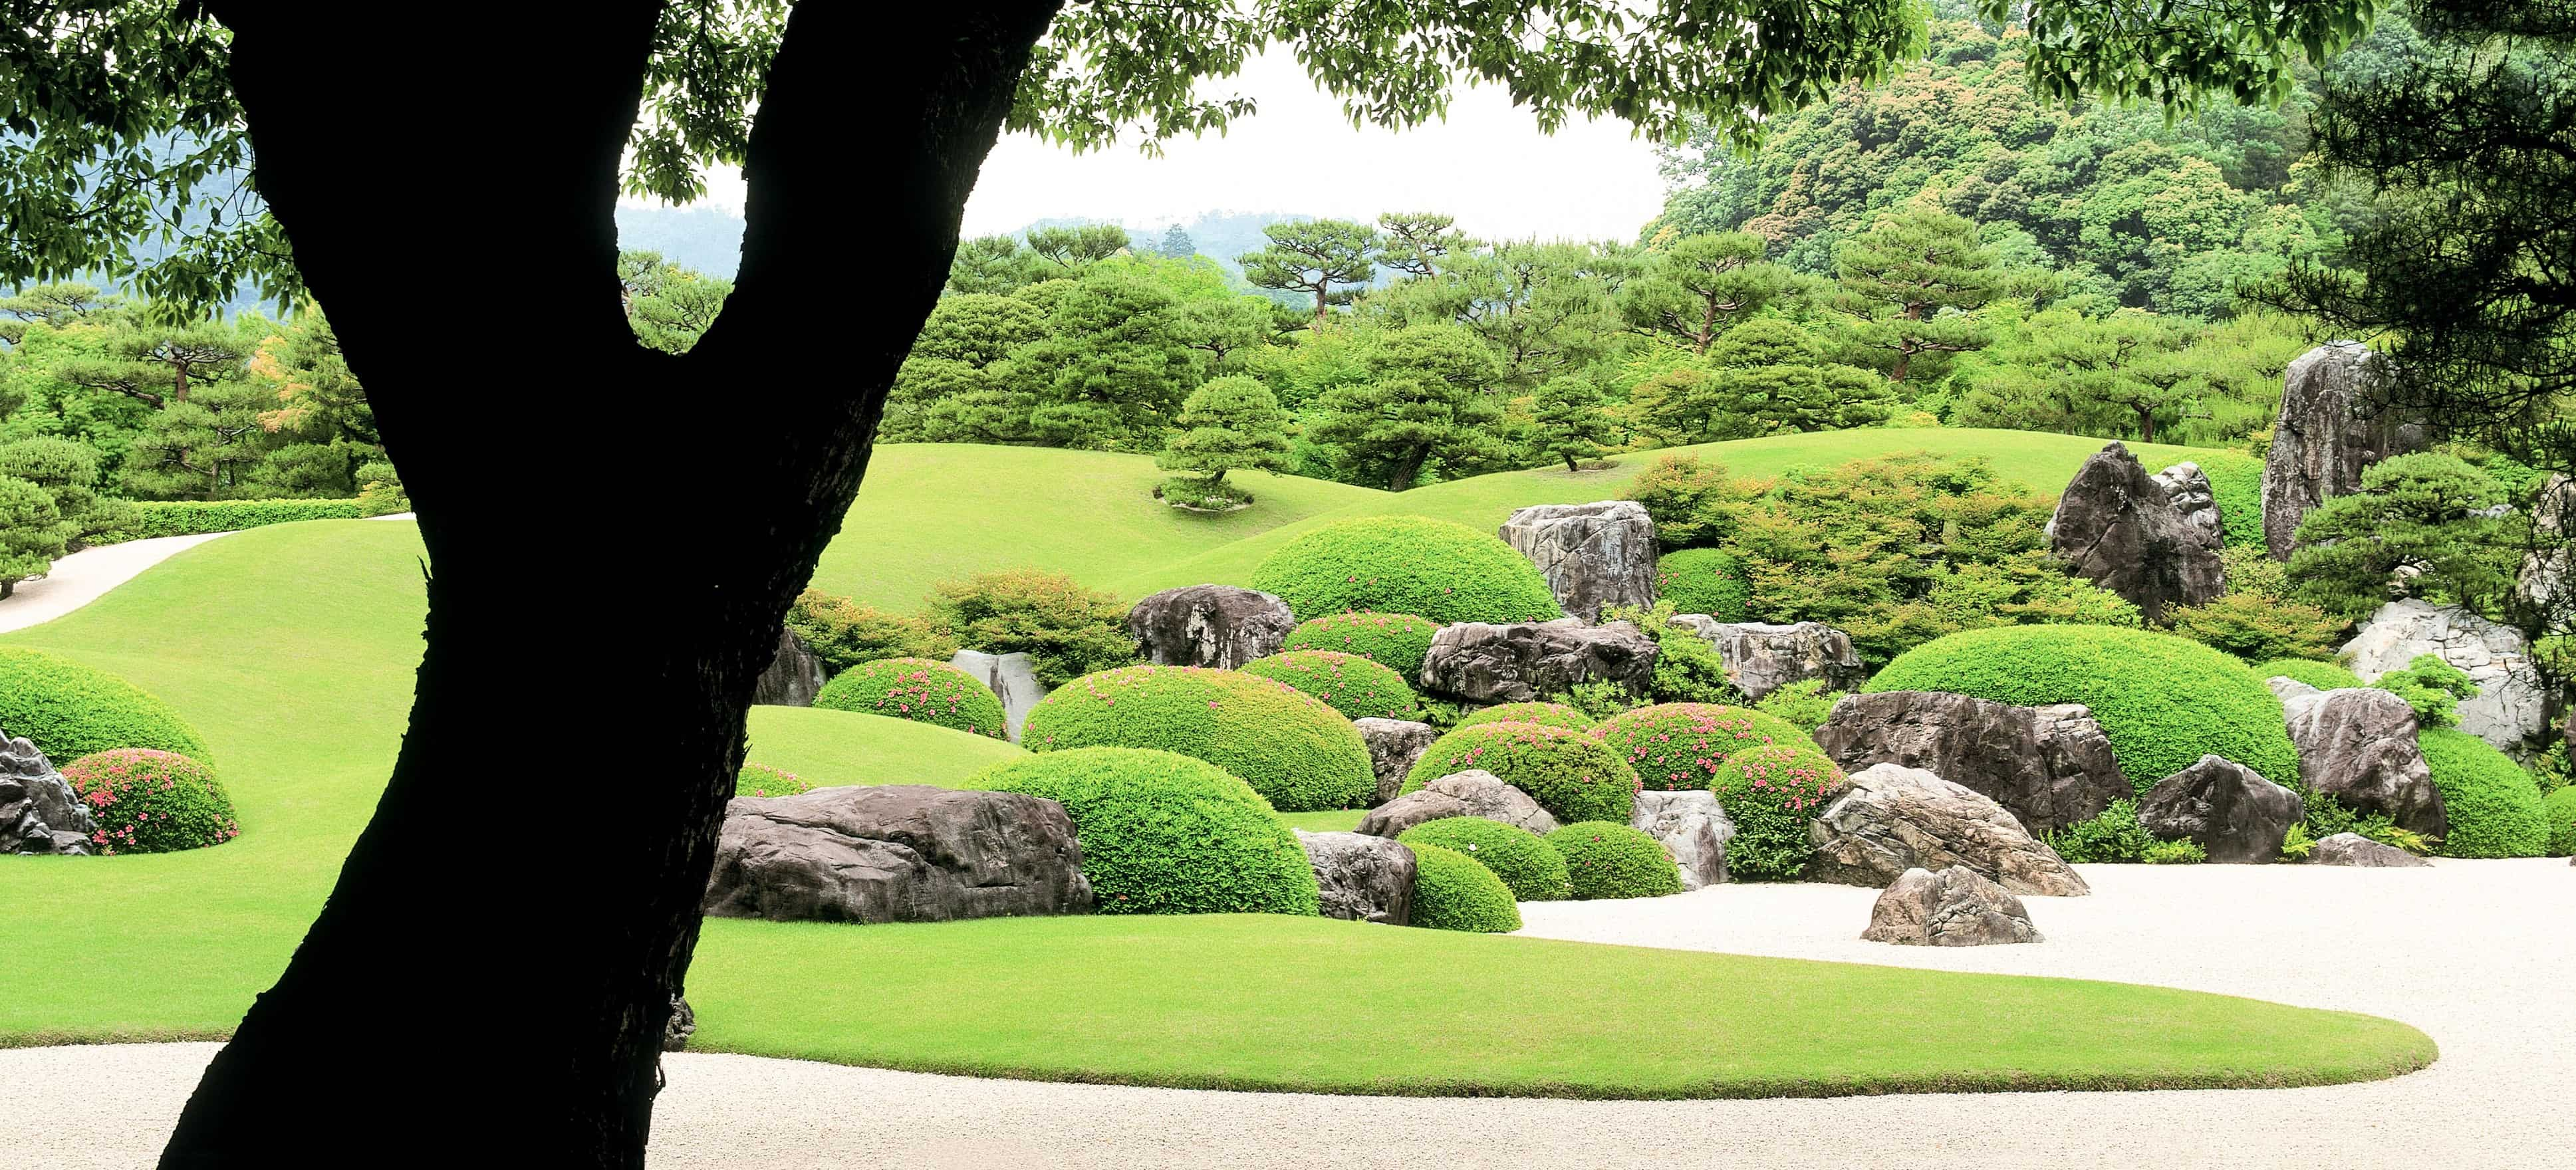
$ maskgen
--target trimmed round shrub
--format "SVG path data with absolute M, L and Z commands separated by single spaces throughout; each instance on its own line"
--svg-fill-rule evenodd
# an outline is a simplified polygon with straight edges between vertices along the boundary
M 1637 787 L 1636 773 L 1608 749 L 1585 733 L 1528 723 L 1503 722 L 1454 729 L 1433 742 L 1411 768 L 1401 791 L 1417 791 L 1430 781 L 1460 771 L 1480 768 L 1526 793 L 1561 822 L 1592 820 L 1628 821 Z
M 1591 733 L 1633 768 L 1645 788 L 1668 791 L 1708 788 L 1718 768 L 1735 752 L 1775 743 L 1813 748 L 1806 731 L 1777 717 L 1744 707 L 1694 703 L 1673 703 L 1637 709 L 1605 720 Z
M 240 833 L 234 806 L 209 767 L 184 755 L 150 748 L 116 748 L 83 756 L 60 768 L 61 775 L 90 808 L 98 827 L 90 839 L 101 854 L 170 852 L 219 845 Z
M 1682 892 L 1678 864 L 1658 840 L 1627 825 L 1596 821 L 1568 824 L 1547 835 L 1545 842 L 1562 857 L 1576 899 L 1584 900 L 1665 896 Z
M 1691 548 L 1661 555 L 1657 563 L 1658 598 L 1672 603 L 1676 613 L 1705 614 L 1725 623 L 1745 621 L 1752 588 L 1745 562 L 1735 554 L 1714 548 Z
M 1864 685 L 1867 692 L 1911 690 L 1957 693 L 2021 706 L 2084 703 L 2104 730 L 2120 767 L 2138 792 L 2214 753 L 2284 785 L 2299 783 L 2296 753 L 2286 733 L 2281 703 L 2251 668 L 2221 651 L 2181 637 L 2137 629 L 2106 626 L 2024 625 L 1975 630 L 1941 637 L 1898 656 Z
M 1562 901 L 1574 893 L 1568 877 L 1568 863 L 1547 841 L 1524 829 L 1481 817 L 1459 816 L 1424 822 L 1404 831 L 1397 839 L 1408 844 L 1429 844 L 1465 854 L 1494 872 L 1517 901 Z
M 1283 651 L 1318 649 L 1355 654 L 1390 668 L 1405 679 L 1417 678 L 1439 623 L 1411 615 L 1357 611 L 1324 616 L 1302 622 L 1283 641 Z
M 2509 858 L 2546 856 L 2550 848 L 2550 827 L 2536 783 L 2530 774 L 2497 749 L 2473 735 L 2449 729 L 2423 729 L 2417 739 L 2434 783 L 2442 794 L 2450 828 L 2438 846 L 2438 855 L 2461 858 Z
M 1466 855 L 1437 845 L 1406 843 L 1416 857 L 1417 873 L 1410 923 L 1415 927 L 1482 933 L 1504 933 L 1519 930 L 1523 924 L 1511 892 L 1490 869 Z
M 897 657 L 861 663 L 833 677 L 815 696 L 813 707 L 899 718 L 997 738 L 1007 738 L 1006 718 L 999 698 L 978 679 L 949 664 L 921 658 Z
M 745 763 L 738 773 L 735 797 L 780 797 L 798 795 L 811 791 L 814 785 L 793 773 L 759 764 Z
M 1324 650 L 1285 651 L 1244 664 L 1242 672 L 1274 680 L 1320 700 L 1348 718 L 1416 719 L 1421 714 L 1417 697 L 1402 675 L 1369 659 L 1344 652 Z
M 2576 855 L 2576 786 L 2561 787 L 2543 799 L 2542 811 L 2549 830 L 2547 850 L 2549 856 L 2565 856 Z
M 1376 780 L 1366 743 L 1348 719 L 1319 700 L 1275 680 L 1234 671 L 1143 665 L 1086 675 L 1053 692 L 1032 709 L 1023 726 L 1022 745 L 1035 753 L 1087 747 L 1154 748 L 1206 761 L 1238 776 L 1280 811 L 1312 811 L 1361 807 L 1376 795 Z
M 1255 570 L 1251 587 L 1283 598 L 1301 620 L 1350 611 L 1416 614 L 1439 623 L 1548 620 L 1563 616 L 1553 594 L 1536 567 L 1519 552 L 1492 535 L 1450 522 L 1410 516 L 1380 516 L 1342 521 L 1310 531 L 1267 556 Z
M 200 736 L 166 703 L 115 676 L 45 651 L 0 647 L 0 727 L 10 735 L 28 739 L 52 761 L 69 760 L 117 748 L 148 748 L 206 761 L 210 755 Z
M 1726 845 L 1729 878 L 1747 881 L 1796 881 L 1814 853 L 1808 826 L 1847 785 L 1845 774 L 1809 742 L 1755 746 L 1733 753 L 1712 775 L 1709 787 L 1738 829 Z
M 2304 659 L 2276 659 L 2256 664 L 2251 669 L 2257 678 L 2287 677 L 2321 690 L 2360 688 L 2367 685 L 2348 669 L 2330 662 Z
M 1304 849 L 1259 794 L 1239 778 L 1203 761 L 1163 751 L 1104 747 L 1061 751 L 1005 761 L 968 778 L 963 787 L 1033 795 L 1062 803 L 1072 819 L 1099 913 L 1164 914 L 1255 912 L 1312 915 L 1320 913 L 1317 882 Z
M 1459 720 L 1454 726 L 1459 728 L 1504 722 L 1529 723 L 1575 731 L 1589 732 L 1599 722 L 1577 708 L 1561 703 L 1537 701 L 1497 705 L 1478 710 Z

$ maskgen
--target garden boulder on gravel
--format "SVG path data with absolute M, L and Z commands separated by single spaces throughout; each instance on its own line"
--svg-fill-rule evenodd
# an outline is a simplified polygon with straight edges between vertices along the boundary
M 1426 723 L 1404 720 L 1365 717 L 1353 720 L 1353 724 L 1367 744 L 1377 782 L 1376 794 L 1370 805 L 1381 805 L 1394 798 L 1413 765 L 1439 735 L 1439 731 Z
M 35 854 L 88 855 L 92 852 L 91 834 L 98 830 L 90 808 L 39 749 L 27 739 L 0 735 L 0 854 Z
M 1655 525 L 1642 504 L 1623 500 L 1580 504 L 1542 505 L 1517 509 L 1498 530 L 1500 538 L 1527 557 L 1546 579 L 1564 613 L 1590 621 L 1598 619 L 1605 604 L 1644 608 L 1653 604 L 1656 595 L 1658 554 Z
M 2368 868 L 2405 868 L 2430 867 L 2430 862 L 2408 851 L 2349 831 L 2331 835 L 2316 842 L 2307 858 L 2308 864 Z
M 1403 926 L 1410 924 L 1417 866 L 1414 852 L 1392 839 L 1352 832 L 1293 832 L 1310 860 L 1318 882 L 1322 917 Z
M 2133 786 L 2120 770 L 2107 737 L 2084 705 L 2018 706 L 1964 695 L 1925 691 L 1892 691 L 1847 696 L 1838 702 L 1812 737 L 1825 754 L 1848 772 L 1883 763 L 1923 769 L 1989 797 L 2010 812 L 2028 831 L 2045 832 L 2091 819 L 2117 800 L 2133 796 Z
M 1574 617 L 1551 621 L 1502 624 L 1463 622 L 1444 626 L 1435 634 L 1418 678 L 1424 689 L 1477 704 L 1523 703 L 1566 692 L 1582 682 L 1608 681 L 1640 696 L 1648 691 L 1659 644 L 1627 621 L 1594 626 Z
M 1758 701 L 1785 684 L 1821 679 L 1831 691 L 1855 689 L 1866 678 L 1866 669 L 1845 632 L 1817 622 L 1782 624 L 1719 621 L 1709 615 L 1681 614 L 1670 619 L 1673 626 L 1691 631 L 1714 648 L 1726 668 L 1729 681 L 1751 701 Z
M 1862 935 L 1863 940 L 1904 945 L 1969 946 L 2042 942 L 2021 900 L 1980 873 L 1963 866 L 1949 866 L 1937 872 L 1918 867 L 1906 870 L 1880 894 L 1873 906 L 1869 925 Z
M 2373 688 L 2347 688 L 2322 691 L 2290 678 L 2278 677 L 2266 681 L 2283 703 L 2286 729 L 2297 750 L 2301 782 L 2312 791 L 2330 797 L 2357 812 L 2383 814 L 2400 827 L 2435 838 L 2448 833 L 2449 821 L 2442 794 L 2433 781 L 2418 742 L 2418 722 L 2410 705 L 2394 693 Z
M 1630 826 L 1657 841 L 1679 866 L 1682 890 L 1690 891 L 1727 881 L 1727 844 L 1737 830 L 1713 792 L 1702 790 L 1663 791 L 1642 789 L 1635 795 Z
M 1423 822 L 1457 816 L 1475 816 L 1507 823 L 1541 836 L 1559 827 L 1559 821 L 1527 794 L 1484 770 L 1468 770 L 1432 779 L 1421 788 L 1371 810 L 1355 830 L 1366 835 L 1392 838 Z
M 2418 655 L 2431 654 L 2467 674 L 2479 692 L 2458 704 L 2458 729 L 2509 753 L 2526 754 L 2531 740 L 2548 729 L 2549 695 L 2523 633 L 2456 607 L 2439 607 L 2418 598 L 2386 602 L 2339 651 L 2354 673 L 2368 683 L 2391 671 L 2404 670 Z
M 965 791 L 917 785 L 832 787 L 793 797 L 734 799 L 728 806 L 703 907 L 705 914 L 781 921 L 924 922 L 1000 916 L 1084 913 L 1094 905 L 1072 820 L 1055 800 L 1003 792 Z
M 2139 824 L 2161 840 L 2187 839 L 2201 846 L 2212 863 L 2263 864 L 2278 860 L 2288 831 L 2305 816 L 2304 802 L 2298 795 L 2242 766 L 2214 755 L 2206 755 L 2194 765 L 2159 782 L 2138 799 Z
M 1987 797 L 1921 769 L 1881 763 L 1848 776 L 1848 787 L 1808 828 L 1814 854 L 1806 873 L 1810 880 L 1884 888 L 1909 869 L 1966 866 L 2019 894 L 2074 896 L 2090 893 L 2087 884 L 2051 847 L 2027 833 L 2011 814 Z
M 1126 620 L 1128 636 L 1136 642 L 1140 658 L 1159 665 L 1234 669 L 1256 659 L 1279 653 L 1286 637 L 1298 624 L 1287 603 L 1275 595 L 1236 586 L 1205 584 L 1165 590 L 1142 599 L 1131 609 Z

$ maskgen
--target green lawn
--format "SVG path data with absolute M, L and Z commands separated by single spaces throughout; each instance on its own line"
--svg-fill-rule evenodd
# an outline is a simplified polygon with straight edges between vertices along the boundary
M 1027 754 L 1009 742 L 901 719 L 824 709 L 761 706 L 751 709 L 747 761 L 787 770 L 818 787 L 840 785 L 924 784 L 950 788 L 989 765 Z

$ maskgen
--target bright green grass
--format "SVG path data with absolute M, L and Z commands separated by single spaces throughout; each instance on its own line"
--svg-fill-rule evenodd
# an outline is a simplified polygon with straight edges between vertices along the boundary
M 1327 810 L 1323 811 L 1279 814 L 1281 820 L 1292 828 L 1315 832 L 1342 832 L 1354 830 L 1366 814 L 1366 810 Z
M 897 718 L 825 709 L 761 706 L 751 709 L 747 760 L 792 772 L 816 787 L 844 785 L 918 784 L 954 787 L 986 766 L 1027 754 L 1006 741 Z

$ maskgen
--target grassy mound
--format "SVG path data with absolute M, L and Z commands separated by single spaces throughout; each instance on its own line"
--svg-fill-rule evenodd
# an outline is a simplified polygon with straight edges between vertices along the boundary
M 1195 668 L 1140 665 L 1086 675 L 1051 694 L 1030 711 L 1023 728 L 1022 744 L 1034 752 L 1106 746 L 1158 749 L 1208 761 L 1240 777 L 1283 812 L 1359 807 L 1375 796 L 1376 781 L 1366 744 L 1348 719 L 1316 699 L 1276 681 L 1242 673 Z
M 1481 817 L 1459 816 L 1425 822 L 1404 831 L 1397 840 L 1410 845 L 1433 845 L 1463 854 L 1488 868 L 1503 882 L 1515 901 L 1561 901 L 1572 895 L 1566 859 L 1538 836 L 1526 830 Z
M 2424 729 L 2417 738 L 2435 786 L 2441 791 L 2450 829 L 2437 850 L 2442 856 L 2466 858 L 2541 857 L 2549 852 L 2550 826 L 2533 776 L 2495 748 L 2474 736 L 2451 729 Z
M 0 731 L 30 740 L 56 764 L 115 748 L 147 748 L 205 760 L 211 752 L 195 730 L 168 704 L 113 674 L 43 651 L 0 647 Z
M 1029 754 L 1007 741 L 896 718 L 816 708 L 754 706 L 749 719 L 750 760 L 795 774 L 816 788 L 860 784 L 923 784 L 956 788 L 985 767 Z
M 968 786 L 1037 796 L 1063 803 L 1073 822 L 1100 914 L 1181 914 L 1246 912 L 1313 915 L 1319 913 L 1317 880 L 1303 848 L 1260 796 L 1238 778 L 1210 764 L 1173 753 L 1127 748 L 1086 748 L 1043 754 L 1001 764 L 974 778 Z
M 1584 733 L 1529 723 L 1502 722 L 1455 729 L 1435 740 L 1415 763 L 1402 786 L 1404 792 L 1416 791 L 1432 780 L 1461 771 L 1480 768 L 1524 792 L 1561 821 L 1610 820 L 1624 823 L 1629 818 L 1638 781 L 1635 772 L 1612 752 Z
M 1416 614 L 1436 622 L 1506 622 L 1553 619 L 1562 614 L 1546 581 L 1526 558 L 1495 536 L 1456 524 L 1413 517 L 1376 517 L 1335 523 L 1306 534 L 1264 559 L 1252 576 L 1252 587 L 1282 597 L 1301 620 L 1354 611 Z
M 1417 677 L 1438 623 L 1417 616 L 1356 611 L 1325 616 L 1303 622 L 1284 639 L 1283 650 L 1331 650 L 1354 654 L 1381 664 L 1409 680 Z
M 1331 650 L 1291 650 L 1245 663 L 1241 671 L 1276 681 L 1322 701 L 1346 717 L 1410 720 L 1420 717 L 1419 700 L 1402 675 L 1362 656 Z
M 1004 738 L 1008 730 L 1000 699 L 974 677 L 946 663 L 919 658 L 897 657 L 862 663 L 834 676 L 813 699 L 815 707 L 911 720 L 994 738 Z

